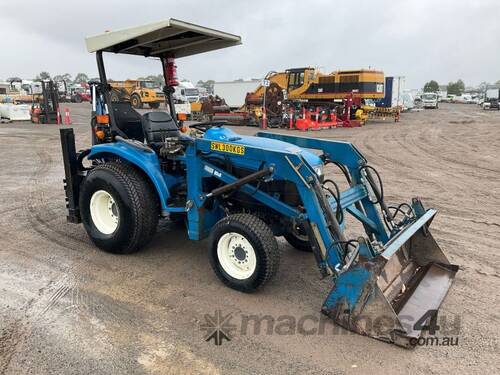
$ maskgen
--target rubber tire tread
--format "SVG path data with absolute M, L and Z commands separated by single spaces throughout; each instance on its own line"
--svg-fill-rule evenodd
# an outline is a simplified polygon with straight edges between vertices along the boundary
M 159 218 L 159 201 L 157 196 L 151 185 L 145 179 L 146 177 L 134 167 L 118 161 L 114 161 L 98 165 L 89 172 L 83 183 L 80 198 L 80 207 L 85 204 L 82 200 L 86 188 L 85 183 L 91 177 L 99 174 L 101 179 L 113 179 L 124 188 L 132 213 L 128 219 L 134 219 L 129 228 L 128 239 L 125 243 L 117 240 L 111 236 L 109 243 L 104 243 L 101 239 L 97 239 L 93 237 L 92 229 L 85 222 L 91 221 L 90 214 L 88 219 L 84 221 L 85 228 L 93 241 L 98 247 L 105 251 L 120 254 L 129 254 L 137 251 L 149 243 L 156 231 Z
M 289 232 L 285 232 L 283 235 L 287 242 L 294 248 L 300 251 L 307 252 L 312 252 L 312 247 L 309 241 L 305 242 L 297 238 L 294 234 Z
M 253 215 L 241 213 L 230 215 L 222 219 L 213 227 L 211 235 L 210 259 L 210 263 L 216 275 L 223 283 L 229 287 L 242 292 L 251 293 L 262 287 L 274 277 L 278 270 L 280 261 L 280 253 L 277 241 L 268 225 L 259 218 Z M 223 270 L 218 260 L 217 253 L 217 243 L 221 236 L 228 232 L 236 232 L 244 236 L 253 245 L 257 258 L 257 266 L 253 275 L 245 280 L 234 279 Z

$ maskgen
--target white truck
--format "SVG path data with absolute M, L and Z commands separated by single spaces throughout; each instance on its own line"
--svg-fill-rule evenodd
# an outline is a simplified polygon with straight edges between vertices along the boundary
M 438 95 L 435 93 L 427 92 L 421 95 L 422 102 L 422 106 L 425 108 L 431 108 L 436 109 L 439 107 L 438 100 Z
M 184 103 L 188 103 L 199 102 L 200 98 L 199 90 L 189 81 L 180 81 L 178 86 L 175 87 L 175 91 L 173 95 L 176 103 L 180 104 Z
M 485 94 L 484 101 L 482 104 L 482 108 L 485 109 L 496 109 L 500 110 L 500 89 L 498 88 L 490 88 L 492 89 L 487 89 Z

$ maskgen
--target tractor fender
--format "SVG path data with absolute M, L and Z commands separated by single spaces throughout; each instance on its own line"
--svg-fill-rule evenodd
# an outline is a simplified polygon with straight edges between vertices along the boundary
M 147 152 L 145 151 L 120 142 L 103 144 L 92 146 L 89 154 L 86 158 L 90 160 L 108 157 L 111 155 L 115 156 L 128 162 L 144 172 L 150 179 L 152 183 L 155 187 L 160 200 L 162 210 L 167 210 L 167 200 L 170 196 L 169 190 L 163 176 L 157 156 L 154 152 Z

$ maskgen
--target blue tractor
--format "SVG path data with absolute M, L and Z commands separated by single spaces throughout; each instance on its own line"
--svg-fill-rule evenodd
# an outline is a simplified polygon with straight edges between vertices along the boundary
M 276 237 L 283 236 L 295 249 L 313 254 L 322 277 L 330 277 L 334 285 L 321 310 L 347 329 L 403 346 L 411 346 L 436 314 L 459 268 L 450 263 L 431 235 L 429 226 L 436 213 L 434 209 L 425 209 L 419 199 L 393 206 L 386 204 L 379 174 L 352 143 L 263 132 L 250 136 L 240 135 L 216 122 L 193 123 L 188 129 L 178 121 L 172 96 L 177 81 L 175 59 L 240 44 L 241 37 L 177 20 L 169 20 L 86 38 L 87 49 L 96 53 L 100 81 L 91 82 L 92 102 L 92 147 L 76 152 L 73 129 L 61 129 L 61 139 L 65 172 L 65 188 L 69 222 L 82 224 L 96 246 L 107 252 L 126 254 L 137 251 L 151 241 L 160 218 L 168 218 L 185 226 L 190 240 L 210 238 L 209 261 L 217 277 L 227 286 L 243 292 L 254 292 L 271 280 L 278 270 L 281 255 Z M 136 112 L 128 102 L 111 101 L 103 59 L 104 52 L 135 55 L 160 59 L 163 68 L 167 111 Z M 329 164 L 343 173 L 348 188 L 340 192 L 339 183 L 325 175 L 325 166 Z M 345 229 L 348 215 L 360 223 L 364 233 L 355 239 L 347 237 Z

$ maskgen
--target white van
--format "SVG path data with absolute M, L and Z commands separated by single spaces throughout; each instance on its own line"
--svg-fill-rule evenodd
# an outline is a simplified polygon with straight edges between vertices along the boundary
M 438 102 L 438 95 L 435 93 L 428 93 L 430 92 L 422 94 L 421 98 L 422 100 L 422 104 L 424 108 L 430 108 L 437 109 L 439 105 Z
M 475 103 L 474 102 L 471 94 L 463 94 L 459 96 L 455 96 L 455 97 L 453 100 L 454 103 L 469 104 Z

